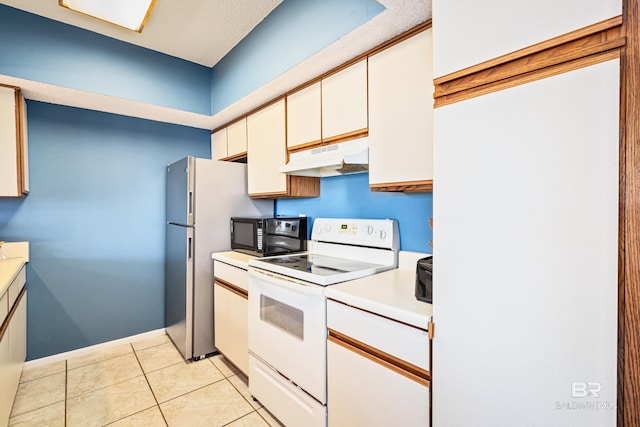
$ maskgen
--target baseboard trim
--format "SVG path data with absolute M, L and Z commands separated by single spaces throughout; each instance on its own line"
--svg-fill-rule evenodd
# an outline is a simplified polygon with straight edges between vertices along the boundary
M 29 369 L 57 362 L 79 356 L 129 343 L 146 339 L 152 338 L 166 334 L 165 328 L 155 330 L 151 331 L 94 345 L 70 351 L 32 360 L 25 362 L 24 369 Z

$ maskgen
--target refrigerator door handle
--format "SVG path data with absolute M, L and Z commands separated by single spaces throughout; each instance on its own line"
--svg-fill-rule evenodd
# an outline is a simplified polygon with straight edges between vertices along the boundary
M 188 261 L 192 261 L 193 251 L 193 241 L 192 237 L 188 237 L 188 252 L 187 257 Z

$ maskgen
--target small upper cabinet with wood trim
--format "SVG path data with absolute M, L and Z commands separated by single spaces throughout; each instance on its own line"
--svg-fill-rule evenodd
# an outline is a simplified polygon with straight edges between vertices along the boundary
M 431 191 L 433 179 L 433 91 L 432 68 L 432 30 L 428 29 L 369 57 L 369 180 L 371 191 Z
M 313 84 L 287 96 L 287 146 L 288 150 L 320 144 L 322 140 L 321 123 L 321 84 L 319 81 Z
M 211 134 L 211 144 L 212 158 L 218 160 L 235 161 L 245 159 L 247 155 L 247 139 L 246 118 L 243 118 L 223 128 L 218 130 Z
M 211 138 L 211 147 L 212 159 L 217 160 L 224 160 L 227 156 L 227 128 L 225 127 L 212 133 Z
M 247 131 L 246 118 L 243 118 L 231 124 L 227 128 L 227 150 L 228 159 L 231 160 L 237 159 L 242 157 L 246 157 L 247 149 Z
M 279 168 L 287 163 L 285 112 L 285 102 L 283 98 L 252 114 L 247 117 L 247 140 L 248 192 L 251 197 L 258 198 L 319 197 L 319 178 L 291 176 L 279 172 Z
M 0 86 L 0 197 L 22 197 L 29 193 L 28 162 L 28 142 L 26 122 L 26 104 L 19 88 Z
M 367 62 L 366 58 L 334 74 L 322 79 L 321 83 L 322 101 L 322 136 L 323 142 L 328 143 L 351 139 L 367 135 L 368 129 L 367 90 Z

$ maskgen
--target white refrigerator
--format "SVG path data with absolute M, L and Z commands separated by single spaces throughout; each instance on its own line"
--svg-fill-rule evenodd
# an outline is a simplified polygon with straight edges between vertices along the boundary
M 167 166 L 166 173 L 166 242 L 165 275 L 165 327 L 168 334 L 185 359 L 198 359 L 215 352 L 214 340 L 213 263 L 211 256 L 213 252 L 230 250 L 230 218 L 234 216 L 272 216 L 274 212 L 273 200 L 251 200 L 247 194 L 247 173 L 246 164 L 187 157 Z

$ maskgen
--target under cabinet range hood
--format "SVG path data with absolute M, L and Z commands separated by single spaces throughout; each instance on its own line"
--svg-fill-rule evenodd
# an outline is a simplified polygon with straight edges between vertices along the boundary
M 322 177 L 342 175 L 368 172 L 368 139 L 366 137 L 336 144 L 331 144 L 290 154 L 290 159 L 287 164 L 279 168 L 280 172 L 292 175 L 301 176 Z

